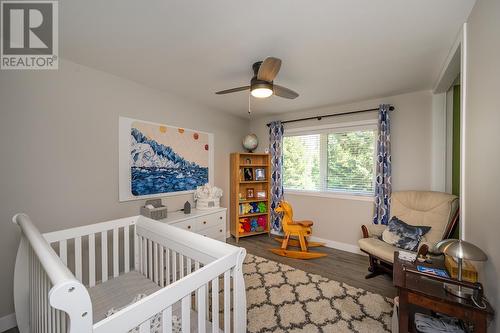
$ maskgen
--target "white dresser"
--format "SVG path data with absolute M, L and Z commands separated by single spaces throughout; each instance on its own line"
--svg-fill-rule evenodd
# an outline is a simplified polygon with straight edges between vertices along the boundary
M 192 209 L 191 214 L 185 214 L 182 211 L 168 212 L 168 218 L 159 220 L 159 221 L 187 230 L 224 242 L 226 241 L 226 220 L 227 208 L 215 208 L 208 210 L 202 210 Z

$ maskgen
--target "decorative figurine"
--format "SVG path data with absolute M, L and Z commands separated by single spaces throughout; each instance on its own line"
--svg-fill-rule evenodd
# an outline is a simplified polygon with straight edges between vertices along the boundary
M 207 209 L 220 208 L 220 198 L 223 192 L 220 188 L 206 184 L 202 186 L 199 186 L 194 193 L 194 198 L 196 202 L 196 208 L 202 210 Z
M 191 212 L 191 205 L 189 201 L 186 201 L 184 205 L 184 214 L 190 214 Z

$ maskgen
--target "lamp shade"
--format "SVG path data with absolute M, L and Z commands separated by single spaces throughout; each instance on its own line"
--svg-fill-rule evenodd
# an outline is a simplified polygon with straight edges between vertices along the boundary
M 440 242 L 436 245 L 438 251 L 455 258 L 471 260 L 476 261 L 487 261 L 487 255 L 478 247 L 468 242 L 462 240 L 454 239 L 447 239 Z

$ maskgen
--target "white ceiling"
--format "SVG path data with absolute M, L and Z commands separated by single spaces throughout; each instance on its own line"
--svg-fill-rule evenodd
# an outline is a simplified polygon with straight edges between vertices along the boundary
M 475 0 L 301 0 L 147 0 L 60 0 L 60 45 L 62 57 L 184 97 L 214 108 L 245 116 L 248 105 L 248 94 L 244 92 L 221 96 L 215 95 L 215 91 L 248 84 L 252 75 L 251 64 L 270 55 L 283 59 L 281 71 L 275 82 L 301 93 L 296 100 L 288 100 L 273 96 L 264 100 L 253 99 L 253 113 L 259 115 L 292 111 L 424 89 L 431 89 L 462 24 L 466 20 Z

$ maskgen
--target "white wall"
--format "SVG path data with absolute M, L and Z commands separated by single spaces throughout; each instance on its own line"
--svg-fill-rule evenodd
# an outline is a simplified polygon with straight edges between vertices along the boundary
M 247 120 L 206 108 L 114 76 L 69 62 L 62 61 L 59 71 L 1 71 L 0 76 L 0 220 L 2 224 L 0 235 L 0 261 L 2 265 L 0 272 L 0 317 L 13 312 L 12 295 L 12 283 L 14 262 L 19 240 L 19 230 L 9 220 L 16 212 L 25 212 L 31 215 L 36 225 L 44 232 L 138 214 L 142 201 L 118 203 L 118 117 L 125 116 L 215 133 L 215 184 L 224 190 L 223 205 L 228 207 L 229 179 L 229 152 L 240 150 L 241 135 L 247 131 Z M 190 196 L 171 197 L 167 201 L 168 209 L 179 209 Z
M 467 193 L 465 205 L 467 214 L 466 231 L 467 239 L 480 247 L 487 253 L 489 260 L 483 265 L 479 277 L 485 283 L 486 295 L 497 312 L 495 321 L 489 328 L 489 332 L 500 332 L 498 316 L 500 304 L 500 217 L 498 208 L 500 201 L 500 100 L 499 94 L 500 80 L 500 0 L 478 0 L 468 20 L 467 75 L 466 87 L 467 91 L 465 132 L 466 138 L 465 154 L 467 163 L 465 176 Z
M 392 114 L 391 130 L 393 180 L 393 190 L 430 190 L 432 175 L 432 95 L 429 90 L 370 100 L 339 106 L 317 109 L 296 113 L 283 114 L 271 117 L 258 118 L 251 121 L 250 126 L 251 131 L 257 134 L 260 140 L 259 150 L 265 149 L 268 145 L 268 130 L 266 123 L 272 120 L 283 120 L 341 112 L 378 107 L 380 103 L 389 103 L 394 105 L 396 109 Z M 370 223 L 373 212 L 373 203 L 369 201 L 362 201 L 347 199 L 310 197 L 302 195 L 290 195 L 285 194 L 286 198 L 294 205 L 294 212 L 298 219 L 310 219 L 315 221 L 314 235 L 335 242 L 347 244 L 346 248 L 352 248 L 357 246 L 357 241 L 361 235 L 360 225 Z M 320 121 L 314 120 L 286 125 L 285 128 L 308 126 L 333 122 L 360 120 L 377 117 L 377 112 L 367 114 L 327 118 Z

